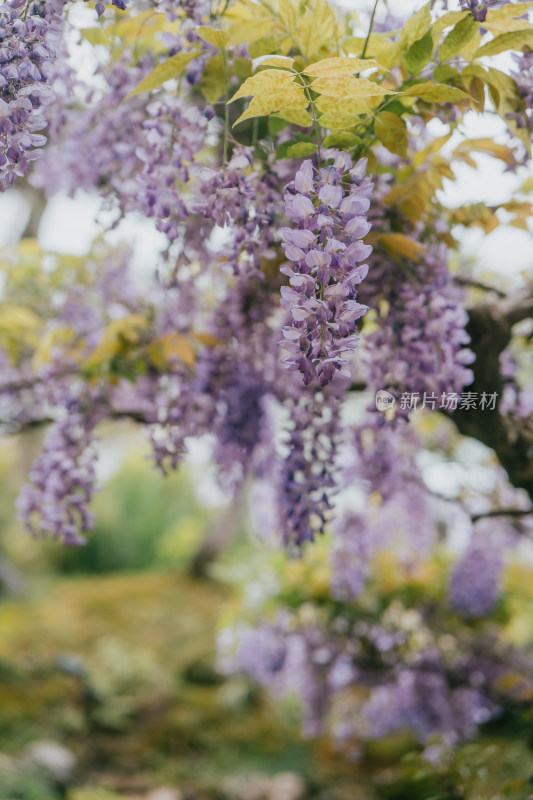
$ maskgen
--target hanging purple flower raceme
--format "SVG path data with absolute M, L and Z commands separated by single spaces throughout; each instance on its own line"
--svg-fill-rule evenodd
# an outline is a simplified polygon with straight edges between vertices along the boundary
M 475 618 L 490 614 L 500 595 L 502 574 L 505 561 L 505 550 L 511 538 L 506 526 L 502 529 L 496 520 L 479 520 L 474 527 L 471 540 L 465 552 L 454 568 L 451 576 L 449 588 L 449 599 L 452 606 L 463 616 Z
M 73 406 L 65 418 L 55 423 L 48 429 L 42 452 L 30 471 L 30 483 L 24 487 L 17 501 L 18 512 L 29 532 L 35 535 L 51 535 L 62 540 L 65 545 L 84 544 L 84 539 L 78 531 L 92 528 L 92 515 L 88 509 L 94 491 L 96 454 L 91 425 L 80 411 Z
M 465 328 L 468 318 L 462 303 L 462 292 L 452 284 L 447 265 L 447 248 L 441 244 L 427 253 L 423 264 L 407 273 L 402 281 L 391 281 L 385 296 L 387 303 L 378 319 L 378 329 L 369 336 L 365 343 L 364 361 L 368 371 L 368 384 L 371 391 L 388 390 L 396 399 L 396 414 L 406 418 L 412 409 L 425 407 L 433 410 L 444 407 L 460 395 L 463 388 L 472 382 L 473 376 L 469 366 L 474 360 L 474 354 L 467 348 L 470 338 Z
M 373 185 L 365 175 L 367 162 L 363 158 L 354 167 L 348 154 L 338 153 L 332 165 L 316 170 L 310 160 L 304 162 L 287 188 L 285 199 L 286 216 L 296 227 L 282 227 L 283 245 L 288 262 L 281 271 L 289 277 L 290 286 L 282 286 L 282 307 L 291 313 L 292 322 L 283 329 L 284 339 L 280 344 L 289 353 L 282 360 L 288 369 L 301 371 L 305 385 L 316 379 L 322 387 L 332 381 L 336 372 L 349 377 L 346 354 L 354 351 L 357 345 L 356 322 L 367 311 L 367 307 L 357 302 L 357 287 L 366 276 L 369 267 L 364 262 L 373 249 L 362 241 L 371 226 L 366 217 L 369 208 Z
M 63 2 L 56 0 L 43 4 L 21 0 L 9 0 L 0 5 L 0 191 L 5 191 L 12 186 L 16 178 L 29 172 L 32 162 L 42 154 L 46 138 L 42 133 L 47 125 L 45 109 L 55 98 L 51 87 L 52 63 L 55 57 L 58 38 L 58 18 L 62 16 Z
M 341 401 L 340 392 L 326 392 L 305 390 L 288 398 L 289 422 L 285 433 L 288 452 L 282 460 L 275 479 L 278 505 L 279 525 L 285 545 L 299 547 L 307 541 L 314 541 L 316 534 L 323 534 L 332 508 L 332 499 L 337 487 L 335 477 L 335 460 L 339 441 Z

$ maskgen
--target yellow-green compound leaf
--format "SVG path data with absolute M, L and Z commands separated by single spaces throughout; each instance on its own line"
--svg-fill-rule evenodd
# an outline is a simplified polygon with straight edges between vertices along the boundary
M 405 235 L 400 233 L 391 233 L 389 234 L 381 234 L 378 239 L 381 246 L 393 256 L 402 256 L 410 259 L 414 261 L 419 261 L 425 250 L 424 246 L 418 242 L 411 239 Z
M 344 98 L 348 100 L 359 98 L 382 96 L 390 94 L 394 94 L 394 91 L 387 89 L 381 85 L 364 78 L 356 78 L 352 76 L 347 76 L 341 82 L 336 78 L 318 78 L 313 81 L 311 88 L 318 94 L 341 99 Z
M 529 11 L 533 6 L 533 2 L 519 2 L 511 5 L 502 7 L 503 8 L 489 10 L 487 14 L 487 22 L 493 22 L 515 18 L 521 16 Z
M 458 88 L 449 86 L 445 84 L 435 84 L 430 82 L 414 85 L 403 92 L 404 96 L 415 96 L 428 103 L 436 103 L 459 102 L 466 99 L 470 96 Z
M 439 56 L 442 61 L 447 61 L 459 53 L 466 44 L 472 39 L 479 27 L 479 23 L 470 14 L 457 23 L 444 40 L 439 49 Z
M 253 96 L 247 108 L 234 124 L 237 124 L 252 117 L 276 114 L 287 121 L 307 127 L 313 123 L 307 111 L 308 102 L 303 85 L 295 82 L 296 75 L 283 70 L 267 69 L 247 79 L 233 97 L 230 102 L 242 97 Z
M 284 69 L 288 70 L 292 69 L 294 62 L 294 58 L 286 56 L 274 55 L 268 55 L 260 58 L 258 62 L 255 62 L 257 66 L 266 67 L 266 66 Z
M 471 16 L 469 11 L 452 11 L 445 14 L 434 22 L 433 27 L 434 33 L 439 33 L 447 28 L 455 25 L 463 19 Z
M 331 148 L 349 149 L 359 144 L 361 140 L 355 134 L 345 131 L 338 131 L 326 137 L 323 142 L 324 147 Z
M 195 32 L 206 42 L 220 49 L 225 48 L 230 40 L 230 36 L 227 32 L 207 26 L 198 27 Z
M 529 30 L 533 29 L 533 25 L 529 21 L 522 19 L 509 19 L 505 20 L 502 20 L 490 23 L 485 21 L 483 24 L 483 28 L 485 28 L 492 33 L 495 37 L 506 33 L 529 29 Z
M 249 44 L 248 50 L 250 58 L 253 59 L 264 56 L 273 54 L 278 48 L 278 37 L 270 33 L 268 36 L 264 36 Z
M 502 34 L 476 50 L 474 54 L 474 58 L 478 58 L 486 56 L 493 56 L 509 50 L 521 50 L 526 46 L 533 46 L 533 30 L 523 30 Z
M 349 128 L 353 128 L 354 124 L 358 122 L 361 115 L 367 115 L 372 113 L 372 107 L 367 99 L 361 98 L 349 100 L 341 98 L 334 98 L 322 96 L 317 99 L 317 109 L 322 113 L 319 121 L 322 127 L 335 131 Z
M 374 126 L 374 132 L 383 145 L 391 152 L 402 157 L 406 157 L 408 148 L 408 136 L 406 124 L 401 118 L 394 114 L 383 110 L 377 117 Z
M 430 8 L 429 2 L 408 20 L 403 27 L 401 37 L 402 41 L 409 47 L 416 41 L 423 37 L 431 27 L 432 22 Z
M 263 96 L 267 97 L 271 92 L 287 91 L 296 78 L 294 74 L 276 69 L 265 69 L 267 70 L 261 71 L 247 79 L 233 96 L 229 102 L 232 102 L 240 98 L 250 96 Z M 302 92 L 304 87 L 300 87 Z
M 371 113 L 372 107 L 367 98 L 334 98 L 326 96 L 320 96 L 316 102 L 316 106 L 319 111 L 323 113 L 330 112 L 337 112 L 343 114 L 348 114 L 352 116 L 356 116 L 362 114 Z
M 299 142 L 292 145 L 287 149 L 287 157 L 292 158 L 302 158 L 315 152 L 316 151 L 316 147 L 313 143 L 309 142 Z
M 209 103 L 215 103 L 224 93 L 225 86 L 224 77 L 224 60 L 222 54 L 219 53 L 211 59 L 206 64 L 199 84 L 201 92 Z
M 433 52 L 433 38 L 431 29 L 420 39 L 413 43 L 404 56 L 404 64 L 407 70 L 413 75 L 418 75 L 431 59 Z
M 310 127 L 313 123 L 311 116 L 305 108 L 297 107 L 290 107 L 288 106 L 281 109 L 279 112 L 275 113 L 275 116 L 288 122 L 304 127 Z
M 167 59 L 155 67 L 124 99 L 126 100 L 136 95 L 160 88 L 165 82 L 174 78 L 186 67 L 188 63 L 198 56 L 198 51 L 190 53 L 179 53 Z
M 376 70 L 379 66 L 375 60 L 344 57 L 331 57 L 309 65 L 303 70 L 303 74 L 314 77 L 339 78 L 353 75 L 372 68 Z

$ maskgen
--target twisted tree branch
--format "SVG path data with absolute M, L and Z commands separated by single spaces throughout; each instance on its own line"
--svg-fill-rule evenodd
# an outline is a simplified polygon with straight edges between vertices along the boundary
M 512 327 L 522 320 L 533 317 L 533 290 L 515 294 L 495 302 L 480 304 L 470 309 L 467 330 L 471 337 L 470 347 L 477 357 L 473 365 L 474 381 L 467 389 L 477 393 L 499 394 L 495 409 L 458 409 L 449 415 L 462 434 L 475 438 L 494 450 L 514 486 L 525 489 L 533 500 L 533 417 L 523 418 L 502 414 L 500 409 L 504 386 L 499 357 L 510 342 L 512 335 Z

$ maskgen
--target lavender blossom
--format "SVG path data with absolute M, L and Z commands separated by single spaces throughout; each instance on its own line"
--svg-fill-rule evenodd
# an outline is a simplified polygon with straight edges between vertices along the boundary
M 88 508 L 94 491 L 96 454 L 92 434 L 92 426 L 78 409 L 73 407 L 65 418 L 51 426 L 47 432 L 42 452 L 30 471 L 30 483 L 23 488 L 17 503 L 18 512 L 29 532 L 35 535 L 51 534 L 67 545 L 77 545 L 85 542 L 78 530 L 88 530 L 92 525 L 93 517 Z
M 350 156 L 339 152 L 332 166 L 315 171 L 310 160 L 302 164 L 285 196 L 286 215 L 297 227 L 282 229 L 283 245 L 288 262 L 281 271 L 289 277 L 290 286 L 282 286 L 282 307 L 291 313 L 292 322 L 283 329 L 284 339 L 280 344 L 289 354 L 281 360 L 289 370 L 301 371 L 306 386 L 316 378 L 321 386 L 331 382 L 336 372 L 349 377 L 347 354 L 353 352 L 357 344 L 356 322 L 369 309 L 357 302 L 357 286 L 366 276 L 369 266 L 363 263 L 373 250 L 361 241 L 371 228 L 366 218 L 373 184 L 365 177 L 366 159 L 361 160 L 353 168 Z M 349 190 L 342 184 L 345 173 L 349 181 Z
M 31 165 L 42 153 L 46 138 L 42 132 L 47 125 L 44 109 L 54 101 L 54 94 L 51 88 L 51 65 L 55 57 L 58 34 L 57 18 L 61 17 L 63 6 L 62 0 L 52 0 L 44 5 L 33 2 L 27 4 L 22 0 L 8 0 L 0 5 L 0 139 L 0 191 L 5 191 L 12 186 L 16 178 L 29 172 Z
M 452 573 L 449 589 L 450 604 L 465 617 L 481 617 L 491 613 L 500 593 L 500 584 L 504 562 L 505 541 L 489 521 L 481 521 L 476 524 L 470 544 Z

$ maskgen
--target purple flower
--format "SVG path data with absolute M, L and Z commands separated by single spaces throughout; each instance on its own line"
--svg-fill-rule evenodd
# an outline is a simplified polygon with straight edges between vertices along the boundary
M 497 8 L 507 4 L 510 0 L 460 0 L 460 4 L 462 9 L 471 11 L 473 16 L 476 21 L 483 22 L 486 20 L 488 10 L 492 8 Z
M 288 264 L 283 265 L 282 272 L 289 277 L 290 287 L 282 287 L 281 306 L 291 314 L 291 322 L 283 330 L 284 340 L 279 344 L 289 353 L 281 360 L 288 369 L 301 372 L 306 385 L 316 379 L 322 387 L 330 382 L 337 372 L 349 377 L 347 354 L 353 352 L 357 344 L 356 322 L 368 308 L 356 302 L 357 292 L 355 287 L 365 277 L 368 266 L 360 263 L 370 255 L 372 248 L 361 241 L 371 228 L 364 215 L 369 208 L 372 185 L 366 175 L 366 160 L 362 160 L 353 168 L 349 154 L 339 153 L 334 164 L 315 173 L 311 160 L 305 161 L 297 172 L 293 183 L 288 186 L 285 196 L 286 217 L 298 224 L 298 229 L 282 228 L 283 245 Z

